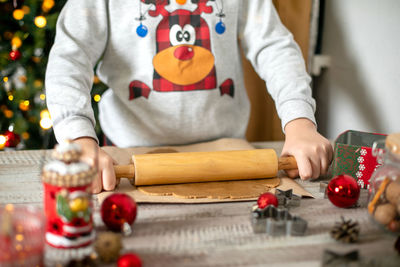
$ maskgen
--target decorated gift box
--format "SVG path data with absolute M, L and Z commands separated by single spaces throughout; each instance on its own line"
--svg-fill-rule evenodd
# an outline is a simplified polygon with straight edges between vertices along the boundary
M 334 156 L 332 168 L 332 175 L 333 177 L 338 175 L 345 174 L 352 176 L 362 188 L 368 188 L 370 178 L 375 169 L 380 165 L 377 161 L 376 157 L 372 154 L 372 149 L 374 142 L 385 139 L 386 135 L 385 134 L 361 132 L 360 131 L 348 130 L 339 135 L 335 142 L 334 149 Z

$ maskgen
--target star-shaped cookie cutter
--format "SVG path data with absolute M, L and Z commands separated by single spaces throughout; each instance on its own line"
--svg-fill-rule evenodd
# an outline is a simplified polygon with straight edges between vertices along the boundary
M 294 194 L 292 189 L 287 190 L 283 191 L 285 190 L 276 189 L 276 190 L 275 194 L 278 200 L 278 207 L 283 207 L 287 208 L 292 207 L 296 207 L 300 206 L 300 204 L 301 196 Z
M 281 209 L 274 206 L 270 205 L 263 209 L 258 208 L 256 204 L 253 208 L 252 217 L 252 224 L 254 233 L 266 233 L 272 236 L 299 236 L 304 235 L 307 229 L 307 221 L 306 221 L 300 217 L 291 215 L 287 209 Z

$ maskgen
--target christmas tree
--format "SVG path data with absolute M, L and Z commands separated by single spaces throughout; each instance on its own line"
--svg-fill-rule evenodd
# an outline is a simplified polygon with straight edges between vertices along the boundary
M 57 18 L 66 0 L 0 0 L 0 150 L 9 148 L 20 149 L 52 148 L 55 142 L 50 115 L 46 107 L 46 98 L 44 86 L 44 81 L 49 52 L 54 40 Z M 97 120 L 97 103 L 106 88 L 95 76 L 92 92 L 92 104 Z M 101 136 L 101 129 L 97 126 L 96 131 L 99 137 Z

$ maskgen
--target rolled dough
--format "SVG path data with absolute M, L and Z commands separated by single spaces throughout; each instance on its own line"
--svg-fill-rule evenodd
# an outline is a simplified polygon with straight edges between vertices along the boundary
M 267 179 L 248 180 L 215 182 L 195 183 L 168 185 L 146 186 L 137 187 L 138 190 L 146 194 L 156 196 L 172 196 L 180 198 L 189 199 L 207 198 L 214 199 L 241 199 L 258 197 L 262 193 L 269 191 L 273 188 L 279 186 L 280 182 L 280 178 L 269 178 Z

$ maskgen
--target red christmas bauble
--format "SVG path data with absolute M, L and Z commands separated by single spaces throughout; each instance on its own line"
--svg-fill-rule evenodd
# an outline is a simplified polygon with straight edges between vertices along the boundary
M 20 136 L 17 134 L 11 131 L 7 131 L 9 130 L 5 131 L 4 135 L 6 139 L 4 146 L 7 147 L 11 148 L 12 147 L 16 147 L 20 142 Z
M 344 175 L 339 175 L 333 178 L 329 183 L 326 190 L 327 195 L 332 204 L 338 207 L 345 208 L 353 206 L 357 201 L 359 197 L 360 193 L 360 188 L 354 178 L 348 175 L 342 174 Z
M 260 195 L 257 201 L 257 204 L 260 209 L 264 209 L 265 208 L 269 205 L 272 205 L 276 207 L 278 206 L 278 201 L 277 197 L 273 194 L 269 192 L 267 192 Z
M 14 50 L 10 52 L 9 55 L 10 59 L 14 61 L 18 60 L 21 56 L 21 52 L 17 50 Z
M 119 258 L 117 261 L 117 266 L 120 267 L 141 267 L 142 265 L 141 259 L 136 255 L 132 253 L 127 253 L 123 255 L 119 257 Z
M 114 193 L 106 198 L 103 202 L 101 206 L 101 216 L 103 221 L 108 228 L 113 231 L 121 232 L 124 228 L 124 224 L 132 225 L 136 217 L 137 213 L 137 206 L 135 201 L 131 197 L 126 194 L 122 193 Z

